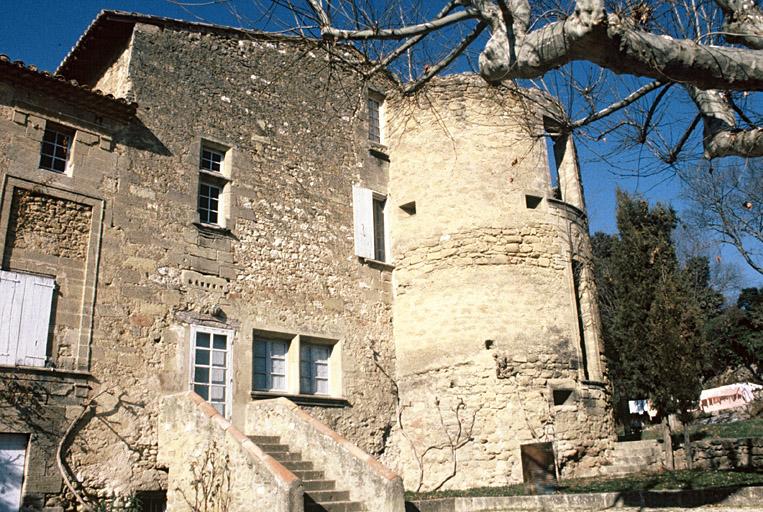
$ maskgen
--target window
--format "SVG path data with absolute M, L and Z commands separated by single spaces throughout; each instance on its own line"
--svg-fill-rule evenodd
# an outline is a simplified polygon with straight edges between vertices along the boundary
M 329 395 L 329 361 L 331 354 L 331 346 L 311 343 L 302 343 L 300 349 L 300 392 L 304 394 L 310 394 Z
M 199 184 L 198 205 L 198 211 L 200 218 L 200 223 L 207 224 L 219 225 L 220 217 L 220 199 L 222 187 L 205 177 L 201 177 Z
M 226 167 L 226 150 L 213 146 L 208 143 L 203 143 L 200 150 L 199 161 L 199 179 L 197 209 L 200 223 L 210 225 L 224 227 L 225 223 L 224 206 L 224 199 L 229 183 L 228 171 Z
M 385 248 L 385 232 L 384 209 L 386 200 L 383 198 L 375 198 L 373 200 L 373 213 L 374 235 L 374 259 L 381 261 L 385 261 L 386 257 Z
M 355 246 L 355 254 L 362 258 L 384 262 L 389 261 L 388 254 L 389 250 L 387 242 L 388 238 L 387 227 L 385 220 L 387 203 L 386 197 L 371 190 L 357 186 L 353 186 L 353 199 Z
M 62 173 L 66 172 L 75 131 L 69 128 L 51 123 L 47 123 L 43 137 L 39 167 L 48 170 L 55 172 Z
M 47 360 L 49 328 L 55 284 L 55 280 L 50 277 L 5 271 L 0 271 L 0 364 L 9 365 L 44 366 Z
M 200 168 L 209 171 L 222 173 L 224 158 L 224 153 L 220 151 L 215 150 L 202 146 Z
M 254 386 L 255 390 L 269 391 L 287 391 L 287 357 L 289 341 L 277 340 L 255 339 L 254 344 Z
M 135 499 L 141 512 L 165 512 L 167 503 L 167 495 L 166 491 L 158 490 L 160 491 L 140 491 L 136 494 Z
M 378 144 L 382 144 L 383 140 L 382 134 L 383 108 L 384 99 L 383 95 L 373 92 L 369 92 L 367 103 L 368 113 L 368 135 L 369 141 Z
M 288 396 L 300 404 L 300 400 L 312 403 L 319 402 L 325 404 L 342 398 L 342 378 L 341 343 L 334 339 L 312 336 L 260 330 L 255 330 L 253 340 L 253 365 L 252 396 L 258 398 L 280 395 Z
M 232 336 L 232 331 L 197 326 L 192 329 L 192 341 L 191 384 L 193 391 L 212 404 L 221 415 L 228 416 L 230 412 L 230 395 L 231 377 L 229 348 Z

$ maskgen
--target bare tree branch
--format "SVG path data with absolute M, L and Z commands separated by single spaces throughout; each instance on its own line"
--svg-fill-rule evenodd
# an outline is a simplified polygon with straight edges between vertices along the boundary
M 631 104 L 650 92 L 664 85 L 661 81 L 655 81 L 643 86 L 618 102 L 614 103 L 603 109 L 582 119 L 577 120 L 571 124 L 571 128 L 577 128 L 595 121 L 607 116 Z

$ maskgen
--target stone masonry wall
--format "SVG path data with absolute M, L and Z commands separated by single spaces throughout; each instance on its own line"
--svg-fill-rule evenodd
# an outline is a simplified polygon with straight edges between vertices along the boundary
M 327 67 L 326 52 L 294 42 L 215 31 L 178 30 L 138 24 L 132 40 L 129 67 L 131 91 L 139 105 L 140 125 L 119 139 L 123 167 L 103 180 L 108 201 L 103 239 L 93 341 L 92 373 L 104 387 L 115 386 L 115 390 L 98 399 L 104 420 L 87 423 L 73 449 L 72 464 L 87 488 L 100 498 L 109 500 L 165 485 L 156 459 L 157 402 L 162 395 L 188 390 L 190 375 L 190 329 L 193 324 L 233 330 L 232 423 L 243 426 L 246 405 L 252 398 L 252 346 L 255 332 L 278 332 L 340 341 L 343 388 L 340 401 L 316 402 L 308 411 L 374 455 L 384 451 L 394 412 L 393 386 L 376 365 L 394 371 L 395 362 L 391 339 L 391 272 L 360 263 L 353 250 L 352 184 L 357 183 L 386 192 L 386 162 L 369 155 L 365 119 L 365 87 L 358 77 L 346 69 Z M 227 149 L 224 230 L 195 225 L 201 141 Z
M 8 238 L 6 242 L 9 261 L 13 256 L 15 251 L 34 252 L 62 258 L 84 260 L 87 254 L 91 217 L 91 210 L 89 206 L 32 192 L 17 190 L 13 194 Z
M 552 442 L 561 476 L 595 473 L 613 439 L 613 424 L 608 409 L 609 394 L 606 383 L 586 382 L 587 369 L 600 381 L 599 351 L 583 350 L 578 325 L 571 259 L 580 257 L 587 234 L 579 210 L 554 200 L 538 104 L 529 92 L 489 87 L 477 77 L 453 76 L 436 80 L 416 98 L 398 100 L 391 116 L 390 196 L 397 206 L 416 202 L 415 214 L 393 207 L 392 230 L 395 265 L 394 333 L 400 413 L 385 460 L 403 475 L 407 489 L 461 488 L 514 483 L 523 479 L 520 451 L 523 443 Z M 570 391 L 567 399 L 555 405 L 554 390 Z M 528 194 L 541 199 L 535 205 L 527 201 Z
M 760 470 L 763 466 L 763 438 L 741 438 L 737 439 L 719 439 L 705 440 L 692 442 L 693 468 L 698 469 L 729 470 L 736 469 L 755 469 Z M 678 469 L 686 468 L 684 449 L 682 448 L 674 451 L 674 459 Z

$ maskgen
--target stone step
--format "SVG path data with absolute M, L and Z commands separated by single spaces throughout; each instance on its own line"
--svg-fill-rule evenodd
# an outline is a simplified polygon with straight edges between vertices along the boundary
M 306 492 L 313 501 L 320 504 L 324 504 L 332 502 L 344 502 L 350 500 L 349 491 L 341 491 L 332 489 L 330 490 L 319 490 Z
M 304 508 L 304 512 L 361 512 L 366 510 L 362 504 L 358 502 L 351 502 L 351 501 L 327 503 L 326 504 L 310 503 L 306 500 Z
M 278 452 L 289 452 L 289 446 L 282 444 L 260 444 L 258 445 L 265 453 Z
M 663 453 L 661 449 L 630 449 L 628 450 L 614 450 L 612 453 L 613 458 L 622 457 L 633 456 L 656 457 Z
M 280 436 L 248 436 L 250 440 L 254 443 L 258 445 L 267 444 L 276 444 L 280 443 Z
M 325 475 L 323 471 L 308 469 L 289 469 L 293 474 L 299 478 L 304 481 L 309 480 L 321 480 L 325 478 Z M 311 468 L 313 463 L 309 462 Z M 296 464 L 295 462 L 291 464 Z M 307 462 L 303 464 L 308 464 Z
M 335 481 L 331 480 L 318 479 L 312 480 L 308 480 L 302 479 L 303 487 L 305 491 L 311 491 L 331 490 L 335 489 Z
M 288 462 L 298 462 L 302 461 L 301 452 L 266 452 L 279 462 L 283 463 Z
M 638 473 L 645 471 L 646 468 L 640 465 L 610 465 L 608 466 L 602 466 L 601 470 L 603 474 L 609 476 L 618 475 L 622 475 Z
M 636 456 L 623 456 L 621 457 L 614 457 L 612 461 L 612 465 L 643 465 L 647 466 L 655 464 L 659 462 L 658 458 L 654 457 Z
M 313 463 L 310 461 L 286 461 L 281 464 L 291 471 L 296 471 L 313 470 Z

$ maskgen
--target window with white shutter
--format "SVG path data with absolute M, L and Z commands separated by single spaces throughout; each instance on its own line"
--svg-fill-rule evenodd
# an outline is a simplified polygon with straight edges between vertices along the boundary
M 53 295 L 55 288 L 55 280 L 50 277 L 6 271 L 0 271 L 0 365 L 45 366 L 48 354 L 48 341 Z
M 306 343 L 302 343 L 300 349 L 300 392 L 304 394 L 310 394 L 329 395 L 329 361 L 332 347 L 328 345 Z
M 388 248 L 386 243 L 387 235 L 387 228 L 385 222 L 386 197 L 369 189 L 354 185 L 353 190 L 354 234 L 356 255 L 366 259 L 380 261 L 387 261 Z
M 287 390 L 287 357 L 289 342 L 281 340 L 270 340 L 258 338 L 254 342 L 254 386 L 255 390 L 264 391 L 283 391 Z

